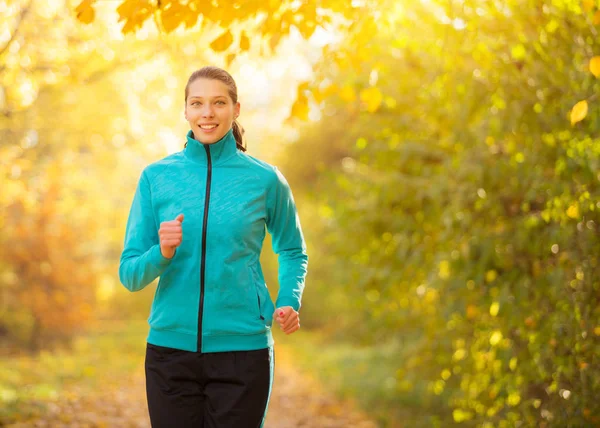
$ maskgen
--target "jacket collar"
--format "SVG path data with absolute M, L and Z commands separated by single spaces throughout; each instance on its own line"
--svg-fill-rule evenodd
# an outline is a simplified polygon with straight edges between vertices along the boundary
M 204 144 L 194 138 L 193 130 L 189 131 L 187 135 L 187 144 L 184 150 L 186 157 L 191 160 L 204 166 L 208 166 L 208 153 L 206 147 L 210 153 L 210 156 L 212 165 L 218 164 L 223 162 L 227 159 L 236 154 L 237 150 L 236 143 L 233 133 L 233 129 L 231 129 L 218 141 L 211 144 Z

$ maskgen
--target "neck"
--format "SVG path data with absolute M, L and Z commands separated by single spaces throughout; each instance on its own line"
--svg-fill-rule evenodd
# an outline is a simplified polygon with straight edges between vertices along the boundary
M 192 131 L 190 130 L 187 135 L 187 144 L 184 150 L 185 154 L 189 159 L 202 165 L 207 165 L 210 156 L 211 165 L 219 164 L 237 153 L 236 141 L 233 134 L 233 129 L 230 129 L 221 139 L 214 143 L 208 144 L 203 143 L 195 139 Z

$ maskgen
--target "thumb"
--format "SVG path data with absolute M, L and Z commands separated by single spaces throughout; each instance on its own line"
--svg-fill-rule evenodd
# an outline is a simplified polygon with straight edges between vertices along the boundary
M 179 214 L 176 218 L 175 220 L 180 221 L 178 222 L 183 222 L 184 216 L 183 214 Z

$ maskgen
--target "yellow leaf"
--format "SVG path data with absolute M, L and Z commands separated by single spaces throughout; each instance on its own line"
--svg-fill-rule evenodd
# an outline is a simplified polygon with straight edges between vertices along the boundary
M 340 94 L 340 98 L 344 101 L 348 102 L 349 103 L 355 101 L 356 97 L 355 91 L 354 90 L 351 85 L 347 84 L 341 89 Z
M 142 6 L 140 0 L 125 0 L 117 7 L 117 11 L 119 15 L 119 22 L 122 20 L 128 20 L 132 18 L 136 14 L 136 10 Z
M 94 0 L 84 0 L 76 7 L 76 13 L 77 19 L 83 23 L 88 24 L 94 20 L 95 16 L 95 12 L 92 4 Z
M 492 346 L 496 346 L 502 340 L 503 336 L 501 332 L 499 331 L 494 331 L 491 336 L 489 340 L 489 341 Z
M 367 111 L 372 113 L 376 111 L 379 107 L 383 101 L 383 97 L 381 93 L 378 88 L 374 87 L 368 87 L 370 88 L 363 89 L 360 94 L 360 98 L 362 102 L 366 104 Z
M 322 90 L 322 93 L 324 97 L 329 97 L 334 95 L 339 89 L 337 85 L 335 84 L 331 84 Z
M 584 11 L 586 12 L 590 12 L 594 7 L 594 0 L 582 0 L 582 6 Z
M 317 104 L 322 102 L 325 99 L 324 92 L 320 90 L 317 88 L 316 88 L 312 90 L 311 93 L 314 99 Z
M 599 25 L 600 23 L 600 11 L 597 11 L 594 15 L 593 20 L 593 24 L 595 25 Z
M 336 84 L 332 84 L 322 89 L 316 88 L 312 89 L 311 92 L 314 98 L 317 103 L 320 103 L 339 91 L 339 89 Z
M 303 20 L 299 22 L 295 23 L 296 28 L 297 28 L 305 39 L 309 39 L 312 35 L 316 29 L 316 24 L 314 23 L 316 22 Z
M 471 304 L 469 304 L 466 309 L 466 315 L 467 319 L 473 319 L 477 316 L 478 312 L 477 307 Z
M 439 272 L 438 274 L 441 279 L 446 279 L 450 277 L 450 264 L 448 261 L 444 260 L 440 262 L 439 267 Z
M 279 32 L 276 33 L 271 35 L 270 39 L 269 40 L 269 45 L 272 52 L 276 52 L 275 51 L 280 42 L 282 36 L 283 35 Z
M 304 91 L 308 90 L 309 88 L 310 82 L 308 81 L 304 81 L 298 85 L 297 90 L 298 96 L 302 96 Z
M 177 2 L 173 2 L 168 4 L 169 7 L 161 11 L 161 21 L 164 29 L 167 33 L 171 32 L 177 28 L 181 24 L 185 18 L 186 13 L 190 13 L 189 12 L 186 7 Z
M 600 336 L 600 326 L 598 326 L 594 328 L 594 333 L 596 336 Z
M 448 380 L 450 378 L 451 374 L 450 370 L 446 369 L 445 369 L 441 372 L 441 376 L 443 380 Z
M 575 204 L 570 205 L 568 209 L 567 210 L 567 216 L 571 218 L 576 219 L 579 217 L 579 208 L 577 203 L 573 203 Z
M 234 53 L 230 53 L 232 54 L 227 55 L 226 59 L 225 59 L 227 67 L 230 67 L 231 64 L 236 57 L 237 55 Z
M 221 52 L 226 50 L 230 46 L 233 41 L 233 37 L 230 31 L 228 30 L 211 42 L 210 46 L 213 51 L 217 52 Z
M 453 418 L 455 422 L 459 423 L 472 419 L 473 415 L 471 412 L 467 412 L 462 410 L 463 409 L 455 409 L 453 412 Z
M 570 117 L 571 125 L 573 125 L 578 122 L 582 121 L 587 115 L 588 111 L 588 105 L 587 101 L 583 100 L 575 104 L 571 111 Z
M 500 306 L 498 302 L 493 302 L 489 309 L 490 315 L 494 317 L 498 314 Z
M 453 359 L 457 361 L 463 360 L 467 355 L 467 354 L 466 350 L 461 348 L 462 349 L 457 349 L 453 355 Z
M 392 97 L 388 96 L 386 97 L 385 98 L 385 104 L 387 107 L 392 109 L 396 107 L 397 105 L 397 101 Z
M 250 48 L 250 41 L 248 37 L 245 33 L 246 32 L 242 31 L 240 37 L 240 49 L 243 51 L 248 51 Z
M 595 56 L 590 60 L 589 65 L 589 69 L 595 77 L 599 77 L 600 75 L 600 56 Z
M 519 404 L 521 400 L 521 398 L 518 392 L 512 392 L 514 393 L 510 393 L 507 399 L 507 403 L 511 406 L 515 406 Z
M 148 3 L 149 0 L 125 0 L 117 9 L 119 16 L 118 22 L 125 21 L 125 23 L 121 31 L 125 34 L 135 31 L 142 26 L 145 21 L 152 15 L 152 8 Z
M 306 97 L 298 97 L 298 98 L 293 105 L 291 111 L 291 116 L 298 118 L 302 120 L 308 120 L 309 109 Z
M 198 19 L 198 14 L 190 10 L 189 11 L 189 6 L 188 9 L 188 13 L 186 13 L 184 17 L 185 27 L 189 29 L 193 27 L 196 23 Z

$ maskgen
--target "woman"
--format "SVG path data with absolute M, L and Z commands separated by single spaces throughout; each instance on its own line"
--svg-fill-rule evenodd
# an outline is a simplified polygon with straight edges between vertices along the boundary
M 272 385 L 273 369 L 273 340 L 271 329 L 273 318 L 287 335 L 300 328 L 298 315 L 308 263 L 305 244 L 292 194 L 286 180 L 276 168 L 246 154 L 242 141 L 243 130 L 236 121 L 240 111 L 235 81 L 227 72 L 215 67 L 204 67 L 191 75 L 185 89 L 185 116 L 191 127 L 184 149 L 146 167 L 141 175 L 129 214 L 119 272 L 121 281 L 129 291 L 138 291 L 160 276 L 150 315 L 145 364 L 147 398 L 152 427 L 259 427 L 263 425 Z M 273 250 L 279 257 L 279 292 L 274 306 L 267 289 L 259 259 L 266 228 L 271 233 Z

